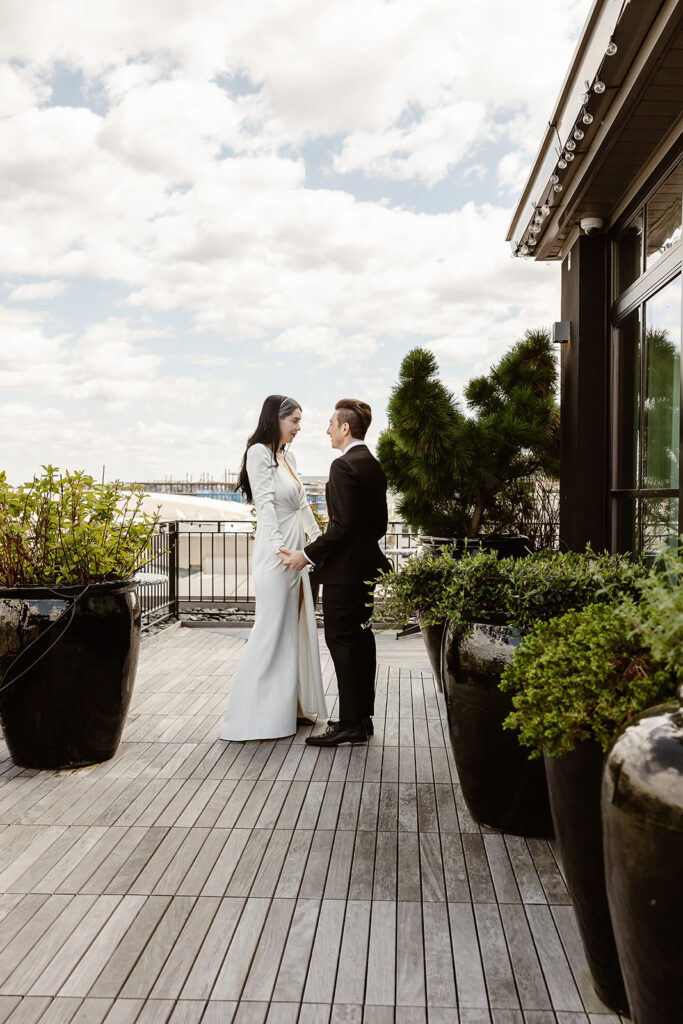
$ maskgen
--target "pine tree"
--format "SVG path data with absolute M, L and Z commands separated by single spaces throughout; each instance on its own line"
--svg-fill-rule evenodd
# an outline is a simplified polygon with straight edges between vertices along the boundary
M 533 497 L 533 479 L 539 474 L 556 478 L 559 470 L 559 410 L 556 398 L 558 380 L 556 356 L 547 330 L 528 331 L 486 375 L 472 379 L 465 388 L 466 412 L 438 378 L 438 366 L 433 353 L 418 347 L 405 356 L 388 407 L 389 426 L 379 439 L 378 456 L 391 485 L 400 493 L 399 512 L 413 527 L 433 535 L 456 537 L 509 529 L 518 516 L 528 513 Z

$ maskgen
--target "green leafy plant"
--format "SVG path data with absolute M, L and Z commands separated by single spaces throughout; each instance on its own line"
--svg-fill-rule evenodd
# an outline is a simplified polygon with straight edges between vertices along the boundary
M 639 635 L 657 663 L 665 667 L 677 681 L 679 685 L 683 684 L 683 546 L 678 553 L 667 549 L 662 551 L 652 569 L 645 578 L 637 582 L 637 599 L 630 597 L 622 601 L 622 612 L 631 625 L 633 632 Z
M 489 532 L 511 529 L 518 520 L 532 516 L 535 477 L 557 477 L 559 466 L 559 411 L 557 401 L 557 359 L 547 330 L 528 331 L 486 375 L 472 379 L 465 388 L 466 414 L 438 377 L 438 367 L 433 353 L 418 347 L 405 356 L 388 407 L 389 428 L 379 438 L 378 457 L 390 484 L 401 494 L 398 510 L 408 523 L 429 534 L 447 537 L 476 536 L 482 529 Z
M 413 614 L 418 614 L 424 625 L 434 624 L 448 617 L 456 627 L 465 630 L 473 622 L 506 623 L 525 633 L 537 622 L 555 617 L 593 602 L 614 602 L 624 595 L 637 593 L 637 582 L 648 572 L 643 564 L 625 555 L 596 554 L 589 549 L 585 554 L 573 552 L 537 552 L 520 559 L 501 557 L 494 551 L 456 557 L 452 550 L 413 556 L 397 572 L 383 574 L 375 601 L 377 619 L 406 623 Z
M 648 631 L 636 625 L 631 614 L 621 605 L 593 604 L 537 625 L 516 651 L 513 662 L 504 669 L 499 687 L 512 694 L 513 710 L 505 721 L 504 728 L 518 730 L 520 743 L 531 748 L 530 757 L 537 757 L 544 751 L 553 757 L 568 753 L 584 740 L 595 740 L 606 751 L 620 730 L 636 714 L 675 695 L 675 681 L 671 666 L 656 656 L 648 642 Z
M 439 614 L 440 603 L 453 570 L 454 560 L 447 551 L 425 549 L 422 553 L 408 556 L 398 571 L 389 570 L 379 574 L 375 591 L 373 621 L 378 622 L 405 624 L 415 615 L 429 625 L 443 620 L 445 614 Z
M 5 473 L 0 473 L 0 586 L 12 587 L 35 585 L 71 585 L 130 580 L 141 566 L 159 518 L 141 512 L 144 493 L 141 488 L 126 486 L 120 483 L 100 484 L 83 472 L 66 472 L 62 476 L 54 466 L 44 466 L 42 474 L 27 483 L 14 487 L 7 482 Z

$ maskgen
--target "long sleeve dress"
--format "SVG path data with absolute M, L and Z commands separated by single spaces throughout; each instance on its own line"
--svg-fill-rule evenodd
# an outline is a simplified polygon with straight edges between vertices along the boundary
M 252 567 L 256 605 L 255 620 L 240 664 L 233 680 L 220 735 L 225 740 L 269 739 L 293 734 L 296 730 L 297 696 L 304 714 L 328 717 L 322 679 L 316 619 L 308 571 L 298 572 L 283 565 L 278 556 L 279 548 L 299 549 L 321 534 L 299 479 L 299 486 L 286 466 L 278 466 L 270 447 L 256 443 L 247 452 L 247 469 L 256 511 L 256 528 Z M 296 465 L 289 451 L 285 457 L 296 476 Z M 300 588 L 303 592 L 303 604 L 299 613 Z

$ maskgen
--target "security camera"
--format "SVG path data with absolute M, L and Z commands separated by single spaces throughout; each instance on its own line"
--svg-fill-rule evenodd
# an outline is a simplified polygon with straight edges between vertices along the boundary
M 603 219 L 599 217 L 583 217 L 580 222 L 581 229 L 588 235 L 594 234 L 599 232 L 603 229 L 604 223 Z

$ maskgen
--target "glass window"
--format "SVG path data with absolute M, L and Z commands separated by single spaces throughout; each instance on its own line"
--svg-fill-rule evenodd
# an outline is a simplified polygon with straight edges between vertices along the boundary
M 640 551 L 646 555 L 655 555 L 665 546 L 675 551 L 678 546 L 678 513 L 679 499 L 675 497 L 659 497 L 657 498 L 640 499 Z
M 618 542 L 621 550 L 628 550 L 654 556 L 665 547 L 675 550 L 678 544 L 678 519 L 679 501 L 678 497 L 629 497 L 621 495 L 616 498 L 614 511 Z
M 648 300 L 645 306 L 645 352 L 644 375 L 643 470 L 642 486 L 648 488 L 677 489 L 679 478 L 681 373 L 680 368 L 681 338 L 681 280 L 680 275 Z
M 681 238 L 682 197 L 683 189 L 683 164 L 680 164 L 666 180 L 648 202 L 646 208 L 647 239 L 645 269 L 649 268 Z
M 639 485 L 640 413 L 641 341 L 641 308 L 637 307 L 624 321 L 619 327 L 616 354 L 616 361 L 619 432 L 620 441 L 615 476 L 615 487 L 622 489 L 632 489 Z
M 614 298 L 618 298 L 643 273 L 643 214 L 642 209 L 639 214 L 624 230 L 615 242 L 613 250 L 614 280 Z

